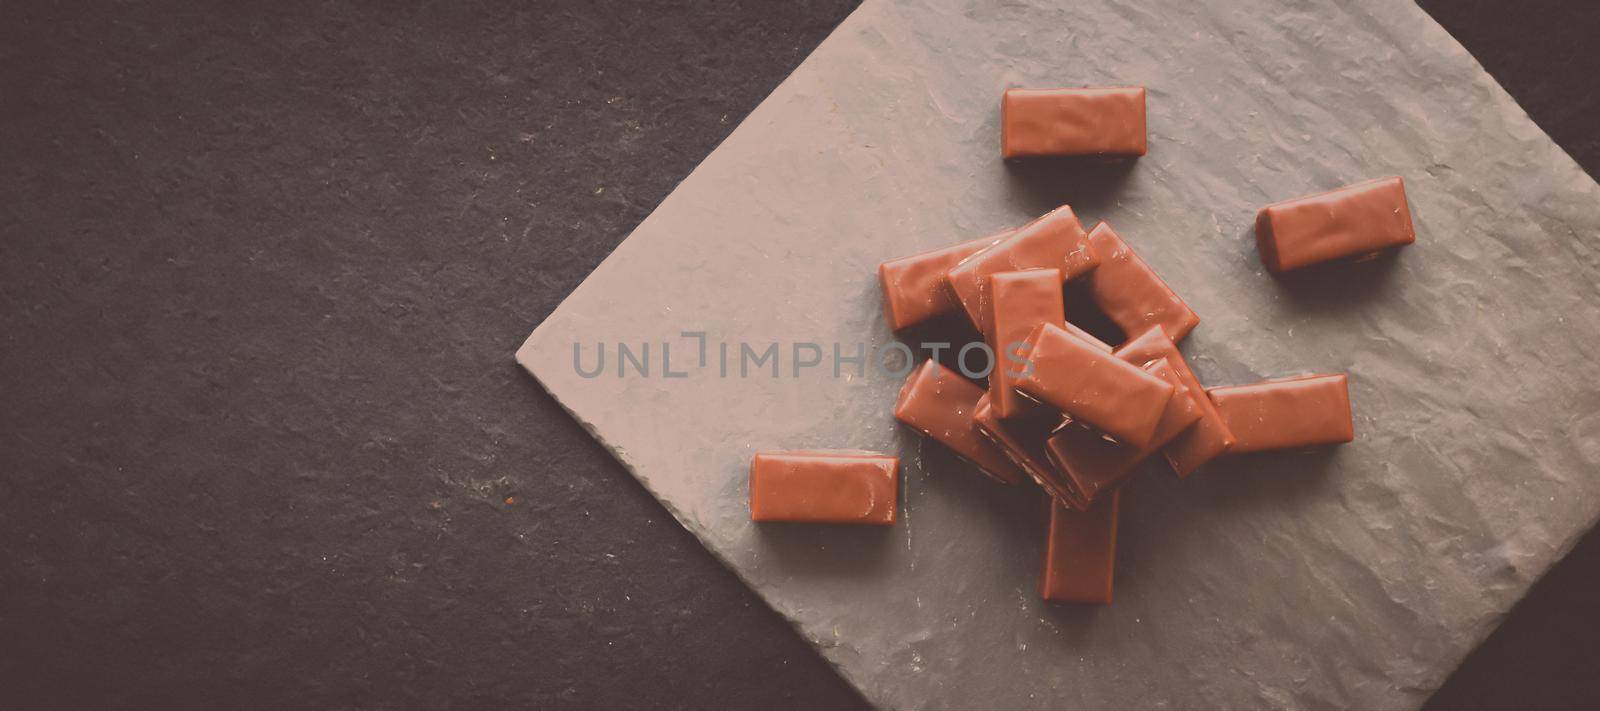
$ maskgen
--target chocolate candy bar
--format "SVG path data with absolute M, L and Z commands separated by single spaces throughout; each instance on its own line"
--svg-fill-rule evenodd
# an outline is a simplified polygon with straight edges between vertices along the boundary
M 1007 230 L 998 234 L 971 241 L 881 263 L 878 272 L 883 292 L 886 317 L 891 329 L 898 331 L 960 307 L 946 280 L 946 272 L 964 259 L 994 244 L 1015 230 Z
M 1033 269 L 1060 269 L 1064 279 L 1072 279 L 1093 269 L 1098 263 L 1089 246 L 1087 236 L 1070 207 L 1062 206 L 1012 233 L 993 245 L 969 257 L 948 271 L 946 279 L 969 318 L 980 334 L 989 335 L 989 276 L 1000 272 Z
M 755 455 L 750 470 L 750 508 L 753 521 L 892 525 L 896 518 L 898 483 L 898 461 L 895 457 L 877 454 L 852 452 L 767 452 Z
M 1028 346 L 1029 370 L 1013 379 L 1016 389 L 1059 410 L 1078 423 L 1092 427 L 1130 446 L 1143 448 L 1150 442 L 1174 389 L 1170 383 L 1104 351 L 1052 324 L 1041 324 L 1030 338 Z
M 985 395 L 983 388 L 933 360 L 925 362 L 910 375 L 901 390 L 894 412 L 897 419 L 946 446 L 958 455 L 977 466 L 984 474 L 1004 484 L 1016 484 L 1022 481 L 1023 473 L 992 440 L 977 429 L 974 419 L 974 413 L 979 401 Z
M 1144 363 L 1159 359 L 1166 359 L 1199 407 L 1201 416 L 1194 426 L 1178 434 L 1162 451 L 1178 477 L 1187 477 L 1204 464 L 1228 450 L 1234 443 L 1234 438 L 1214 404 L 1172 340 L 1157 326 L 1149 329 L 1118 347 L 1116 351 L 1118 356 L 1132 363 Z
M 989 377 L 990 402 L 997 416 L 1003 419 L 1013 417 L 1037 406 L 1016 394 L 1011 385 L 1011 376 L 1015 368 L 1024 364 L 1025 357 L 1018 352 L 1034 328 L 1043 323 L 1065 326 L 1061 272 L 1055 269 L 1038 269 L 1026 271 L 1002 272 L 989 277 L 991 298 L 989 343 L 995 355 L 995 365 Z
M 1136 157 L 1147 153 L 1146 111 L 1146 93 L 1143 87 L 1109 87 L 1104 88 L 1046 89 L 1042 90 L 1010 89 L 1003 93 L 1001 112 L 1002 155 L 1004 159 L 1051 156 Z
M 1145 447 L 1133 447 L 1108 441 L 1096 433 L 1080 427 L 1064 427 L 1046 441 L 1046 452 L 1056 471 L 1072 480 L 1074 487 L 1092 504 L 1102 493 L 1118 486 L 1148 457 L 1200 419 L 1202 411 L 1170 363 L 1163 357 L 1148 364 L 1144 368 L 1175 386 L 1175 391 L 1163 414 L 1151 441 Z
M 1213 388 L 1206 390 L 1236 441 L 1230 453 L 1242 453 L 1288 449 L 1349 442 L 1354 438 L 1353 426 L 1346 375 L 1338 374 L 1301 376 L 1246 385 Z
M 1113 581 L 1118 519 L 1121 491 L 1113 490 L 1102 500 L 1097 502 L 1086 511 L 1066 507 L 1059 502 L 1052 503 L 1039 590 L 1040 596 L 1047 601 L 1060 602 L 1108 604 L 1112 602 Z
M 1090 155 L 1112 159 L 1143 156 L 1147 148 L 1144 127 L 1144 88 L 1140 86 L 1106 86 L 1106 88 L 1061 88 L 1053 90 L 1006 90 L 1000 101 L 1000 157 L 1006 160 L 1053 155 Z
M 1173 341 L 1181 341 L 1201 320 L 1172 289 L 1105 223 L 1101 221 L 1089 235 L 1091 248 L 1101 263 L 1088 278 L 1089 293 L 1102 312 L 1125 333 L 1131 335 L 1142 333 L 1153 325 L 1160 325 Z
M 1026 416 L 1003 421 L 994 414 L 988 395 L 986 393 L 979 401 L 974 412 L 974 421 L 980 432 L 991 439 L 1018 467 L 1056 499 L 1081 508 L 1087 508 L 1088 502 L 1074 487 L 1070 480 L 1058 475 L 1050 463 L 1045 448 L 1046 441 L 1062 424 L 1060 418 L 1055 416 Z
M 1331 260 L 1372 254 L 1384 249 L 1414 243 L 1415 234 L 1402 178 L 1390 177 L 1361 183 L 1328 192 L 1272 204 L 1259 210 L 1256 221 L 1256 239 L 1261 259 L 1269 270 L 1281 272 Z

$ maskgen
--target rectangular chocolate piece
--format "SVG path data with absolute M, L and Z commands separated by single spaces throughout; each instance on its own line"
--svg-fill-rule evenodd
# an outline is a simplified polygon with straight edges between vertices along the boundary
M 988 248 L 976 253 L 949 270 L 947 277 L 948 283 L 979 334 L 989 335 L 989 277 L 995 273 L 1033 269 L 1060 269 L 1064 280 L 1072 279 L 1093 269 L 1098 263 L 1089 246 L 1087 235 L 1070 207 L 1062 206 L 1019 229 Z
M 1040 583 L 1039 595 L 1047 601 L 1077 603 L 1108 604 L 1112 602 L 1118 520 L 1121 491 L 1113 490 L 1103 499 L 1084 511 L 1064 506 L 1059 502 L 1052 503 Z
M 1167 336 L 1161 327 L 1152 327 L 1118 347 L 1116 351 L 1118 356 L 1132 363 L 1144 363 L 1165 358 L 1172 367 L 1201 410 L 1201 417 L 1195 425 L 1181 433 L 1163 448 L 1163 453 L 1179 478 L 1187 477 L 1204 464 L 1227 451 L 1234 443 L 1234 438 L 1202 385 L 1189 366 L 1174 342 Z
M 1105 492 L 1115 488 L 1134 472 L 1139 464 L 1175 437 L 1195 424 L 1201 416 L 1200 408 L 1168 361 L 1164 358 L 1148 363 L 1144 368 L 1175 386 L 1175 391 L 1164 412 L 1151 441 L 1145 447 L 1134 447 L 1109 441 L 1094 432 L 1081 427 L 1064 427 L 1046 441 L 1046 453 L 1058 473 L 1071 479 L 1075 487 L 1091 505 Z
M 1146 93 L 1143 87 L 1106 87 L 1100 88 L 1041 89 L 1008 89 L 1003 94 L 1001 112 L 1002 155 L 1004 159 L 1055 156 L 1137 157 L 1147 153 L 1146 108 Z
M 896 517 L 898 488 L 898 459 L 876 453 L 842 452 L 768 452 L 756 454 L 752 462 L 749 482 L 752 521 L 892 525 Z
M 1353 424 L 1346 375 L 1337 374 L 1300 376 L 1245 385 L 1212 388 L 1207 391 L 1236 440 L 1230 453 L 1242 453 L 1299 448 L 1348 442 L 1354 439 Z
M 1277 273 L 1327 261 L 1375 253 L 1384 249 L 1414 243 L 1415 234 L 1402 177 L 1390 177 L 1365 182 L 1324 193 L 1280 202 L 1262 208 L 1257 214 L 1256 233 L 1258 251 L 1265 267 Z
M 1174 392 L 1173 386 L 1160 378 L 1104 351 L 1054 325 L 1041 323 L 1029 341 L 1028 355 L 1030 370 L 1013 380 L 1018 390 L 1063 412 L 1076 422 L 1094 428 L 1129 446 L 1144 447 L 1150 442 L 1161 417 Z
M 1038 406 L 1018 395 L 1012 388 L 1012 374 L 1026 362 L 1021 351 L 1033 329 L 1043 322 L 1065 327 L 1061 272 L 1055 269 L 1037 269 L 1025 271 L 1000 272 L 990 277 L 990 332 L 987 339 L 995 355 L 995 365 L 989 377 L 990 402 L 997 416 L 1003 419 L 1016 416 Z
M 1016 484 L 1022 481 L 1023 473 L 991 439 L 977 429 L 974 416 L 978 403 L 985 393 L 983 388 L 933 360 L 927 360 L 914 371 L 901 389 L 894 413 L 898 420 L 936 440 L 979 468 L 984 474 L 1004 484 Z
M 1025 416 L 1003 421 L 995 415 L 990 403 L 989 397 L 986 393 L 979 401 L 974 412 L 974 421 L 979 430 L 988 437 L 1026 474 L 1054 498 L 1080 508 L 1087 508 L 1088 502 L 1073 486 L 1070 480 L 1060 476 L 1050 463 L 1045 447 L 1046 441 L 1062 424 L 1061 419 L 1053 414 L 1041 416 Z
M 1088 278 L 1089 292 L 1097 307 L 1128 336 L 1142 333 L 1153 325 L 1160 325 L 1173 341 L 1181 341 L 1201 320 L 1174 291 L 1105 223 L 1101 222 L 1089 233 L 1090 246 L 1101 263 Z
M 886 318 L 891 329 L 898 331 L 960 307 L 946 280 L 947 271 L 968 257 L 994 244 L 1015 230 L 1007 230 L 998 234 L 967 242 L 885 262 L 880 265 L 878 272 L 883 292 Z

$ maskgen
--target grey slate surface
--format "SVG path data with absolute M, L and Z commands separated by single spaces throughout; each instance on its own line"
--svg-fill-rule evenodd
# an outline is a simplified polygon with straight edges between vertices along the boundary
M 1290 4 L 1238 2 L 1215 8 L 1142 2 L 998 6 L 869 2 L 841 27 L 533 333 L 518 359 L 710 548 L 810 638 L 871 700 L 893 707 L 1051 706 L 1074 701 L 1144 705 L 1414 708 L 1529 585 L 1593 522 L 1600 504 L 1600 417 L 1593 414 L 1600 390 L 1579 377 L 1595 360 L 1597 188 L 1446 34 L 1409 3 Z M 1088 220 L 1108 219 L 1205 319 L 1184 345 L 1202 379 L 1220 384 L 1318 369 L 1350 372 L 1359 440 L 1332 453 L 1241 458 L 1182 483 L 1166 475 L 1141 477 L 1127 499 L 1115 605 L 1105 609 L 1044 607 L 1033 596 L 1040 522 L 1031 492 L 995 490 L 891 422 L 895 381 L 878 373 L 836 380 L 822 367 L 795 378 L 717 377 L 715 343 L 887 343 L 871 270 L 881 260 L 1021 222 L 1063 200 Z M 1261 272 L 1248 236 L 1253 208 L 1265 202 L 1392 172 L 1407 176 L 1421 241 L 1395 258 L 1278 282 Z M 1151 88 L 1151 155 L 1124 171 L 1007 170 L 996 158 L 997 96 L 1006 85 L 1141 84 Z M 756 449 L 857 446 L 905 455 L 903 521 L 889 531 L 758 527 L 747 522 L 743 472 Z M 714 362 L 682 379 L 575 375 L 573 343 L 672 341 L 676 370 L 694 365 L 684 330 L 708 332 Z

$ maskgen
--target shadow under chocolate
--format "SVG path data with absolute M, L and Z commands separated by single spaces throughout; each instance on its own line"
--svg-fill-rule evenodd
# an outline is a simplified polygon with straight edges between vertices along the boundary
M 1117 346 L 1125 342 L 1130 336 L 1126 334 L 1096 305 L 1088 287 L 1088 278 L 1080 278 L 1066 282 L 1064 288 L 1065 320 L 1110 345 Z
M 915 366 L 930 355 L 924 344 L 948 344 L 948 348 L 942 348 L 937 359 L 941 366 L 956 372 L 964 372 L 958 369 L 958 358 L 962 348 L 968 344 L 983 341 L 982 337 L 972 325 L 963 310 L 957 309 L 894 333 L 895 339 L 909 346 L 915 355 Z M 980 372 L 988 362 L 980 353 L 968 352 L 968 369 L 974 372 Z M 982 385 L 986 385 L 985 379 L 975 379 Z
M 799 577 L 855 577 L 892 568 L 890 550 L 901 541 L 901 520 L 892 526 L 870 525 L 763 522 L 756 523 L 756 544 L 762 557 L 778 561 L 784 571 Z
M 1209 463 L 1185 482 L 1191 484 L 1196 505 L 1209 507 L 1208 515 L 1248 514 L 1254 511 L 1268 508 L 1292 511 L 1296 506 L 1314 501 L 1333 486 L 1329 476 L 1341 456 L 1342 446 L 1335 445 L 1302 450 L 1265 452 L 1224 456 Z
M 1111 161 L 1099 158 L 1036 158 L 1006 162 L 1007 192 L 1012 205 L 1036 217 L 1063 205 L 1070 205 L 1081 220 L 1088 220 L 1086 214 L 1102 214 L 1115 205 L 1117 197 L 1137 166 L 1138 159 Z M 1093 227 L 1092 221 L 1085 221 L 1085 231 Z
M 1280 292 L 1286 296 L 1290 310 L 1300 313 L 1332 313 L 1358 310 L 1372 303 L 1382 301 L 1394 283 L 1393 273 L 1398 267 L 1407 248 L 1390 248 L 1369 258 L 1354 260 L 1341 260 L 1314 265 L 1281 273 L 1268 272 Z M 1253 244 L 1255 234 L 1251 231 L 1249 238 Z

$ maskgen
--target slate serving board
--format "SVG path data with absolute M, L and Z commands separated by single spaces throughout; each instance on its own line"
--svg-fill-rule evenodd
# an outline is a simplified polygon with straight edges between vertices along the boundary
M 1600 188 L 1548 139 L 1449 36 L 1409 2 L 1084 2 L 1067 4 L 868 0 L 793 74 L 530 336 L 516 357 L 706 545 L 804 633 L 871 700 L 887 707 L 1415 707 L 1600 513 L 1600 386 L 1593 382 L 1600 317 Z M 1358 441 L 1329 452 L 1236 458 L 1182 482 L 1158 470 L 1134 480 L 1125 499 L 1115 605 L 1102 608 L 1044 606 L 1034 592 L 1043 522 L 1037 492 L 996 488 L 891 420 L 898 380 L 873 368 L 834 378 L 833 343 L 847 356 L 894 341 L 882 322 L 874 268 L 880 261 L 1016 225 L 1063 201 L 1089 222 L 1106 218 L 1203 316 L 1183 349 L 1207 384 L 1234 383 L 1310 371 L 1349 372 Z M 1263 273 L 1249 231 L 1255 207 L 1277 200 L 1391 173 L 1406 176 L 1420 242 L 1393 257 L 1282 280 Z M 1128 168 L 1007 168 L 998 159 L 998 95 L 1007 86 L 1134 84 L 1149 87 L 1150 154 Z M 903 455 L 902 521 L 891 529 L 751 525 L 744 481 L 753 451 L 813 447 L 874 449 Z M 652 344 L 649 376 L 618 376 L 616 344 Z M 778 343 L 779 378 L 762 367 L 740 377 L 740 344 L 761 350 Z M 793 376 L 793 343 L 819 343 L 823 363 Z M 581 376 L 602 345 L 609 359 L 600 377 Z M 662 343 L 682 378 L 664 377 Z M 720 375 L 720 343 L 730 347 L 729 375 Z

